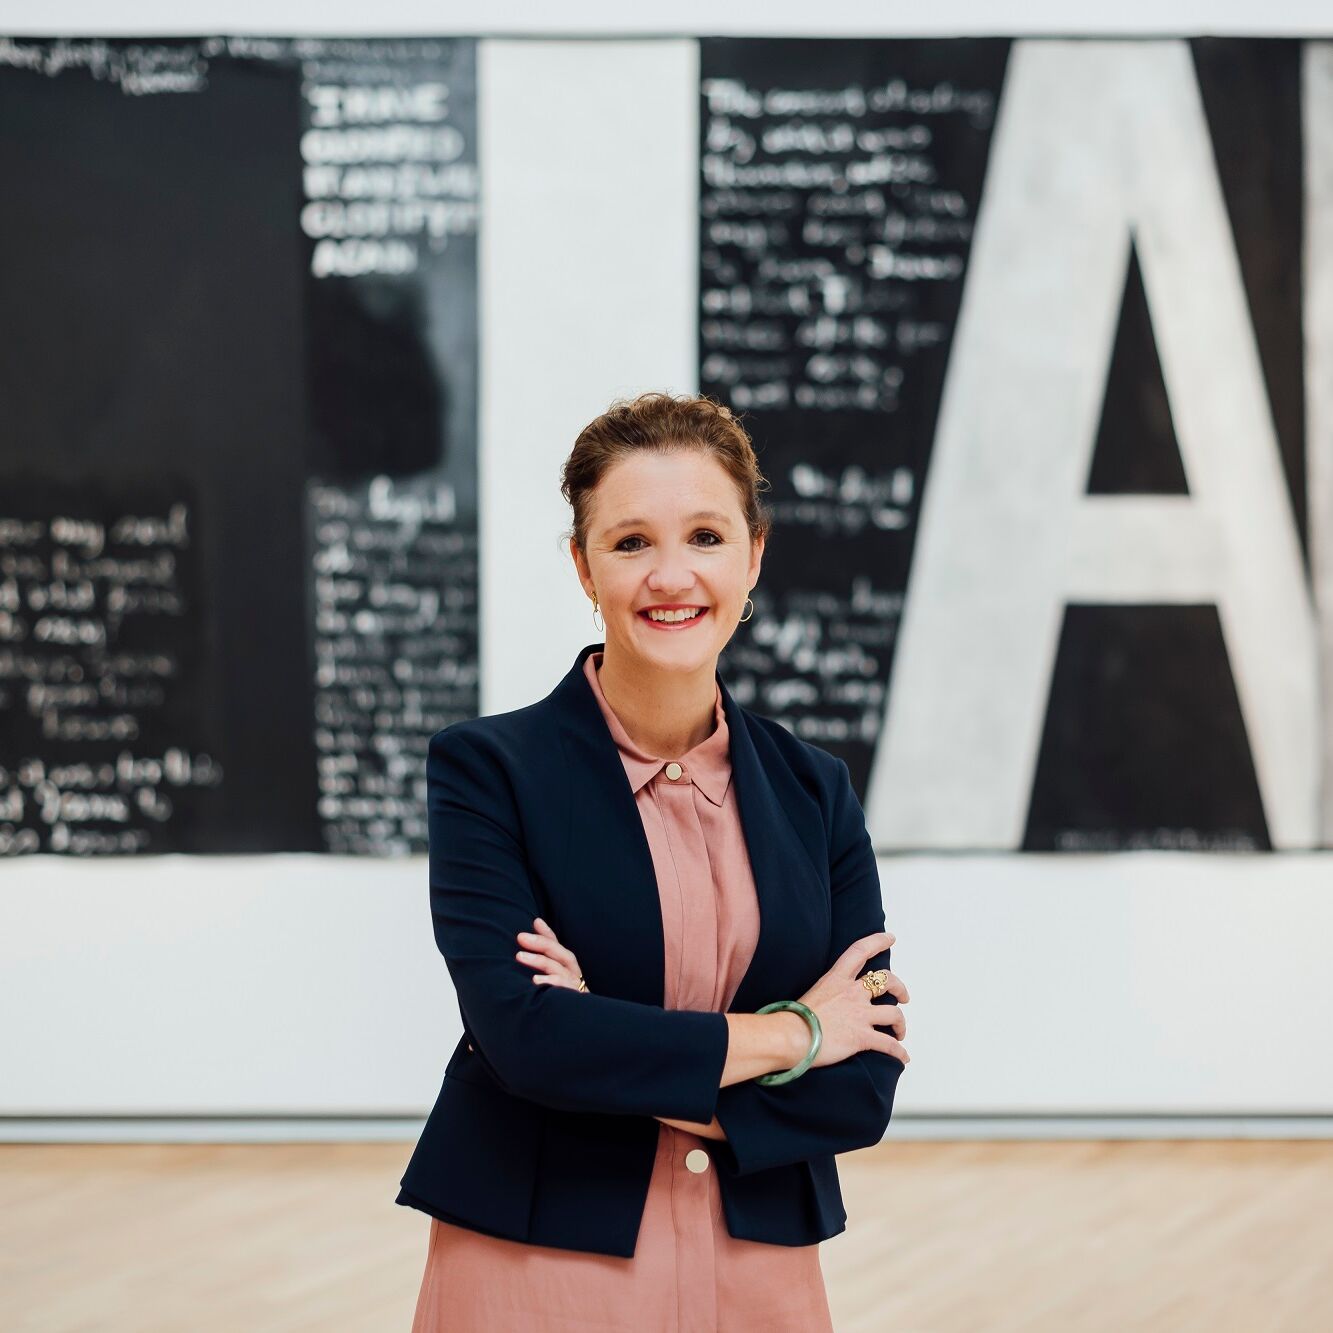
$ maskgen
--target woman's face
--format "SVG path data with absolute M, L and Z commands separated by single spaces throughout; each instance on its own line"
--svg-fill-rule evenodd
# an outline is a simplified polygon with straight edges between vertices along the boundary
M 571 549 L 585 592 L 597 595 L 608 650 L 657 669 L 688 671 L 715 669 L 717 657 L 734 633 L 748 595 L 758 580 L 764 543 L 751 541 L 735 483 L 712 455 L 683 447 L 664 454 L 646 451 L 630 454 L 607 470 L 592 497 L 586 537 L 586 557 L 571 540 Z M 684 619 L 654 620 L 649 609 L 698 612 Z

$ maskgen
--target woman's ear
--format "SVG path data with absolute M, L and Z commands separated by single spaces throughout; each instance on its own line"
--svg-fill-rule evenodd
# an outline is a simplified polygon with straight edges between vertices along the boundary
M 574 564 L 577 576 L 587 596 L 592 597 L 595 590 L 586 558 L 574 538 L 570 538 L 569 545 L 570 554 Z
M 758 581 L 760 573 L 765 545 L 765 538 L 761 535 L 756 541 L 752 542 L 752 549 L 748 582 L 751 589 Z

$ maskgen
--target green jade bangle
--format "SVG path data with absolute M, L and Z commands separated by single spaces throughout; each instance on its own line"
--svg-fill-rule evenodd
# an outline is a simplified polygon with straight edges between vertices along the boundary
M 810 1026 L 812 1037 L 810 1048 L 804 1058 L 791 1069 L 759 1076 L 754 1081 L 759 1084 L 769 1086 L 786 1083 L 802 1075 L 812 1064 L 822 1044 L 822 1029 L 818 1016 L 807 1006 L 799 1000 L 780 1000 L 767 1005 L 755 1011 L 760 1014 L 786 1009 L 798 1011 Z

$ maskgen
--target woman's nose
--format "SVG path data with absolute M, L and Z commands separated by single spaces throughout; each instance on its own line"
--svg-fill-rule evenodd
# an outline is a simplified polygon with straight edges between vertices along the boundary
M 679 596 L 693 586 L 693 580 L 685 577 L 675 577 L 669 573 L 650 578 L 649 585 L 653 591 L 664 596 Z
M 649 585 L 654 591 L 665 594 L 675 594 L 694 587 L 695 577 L 686 557 L 665 555 L 658 561 L 649 577 Z

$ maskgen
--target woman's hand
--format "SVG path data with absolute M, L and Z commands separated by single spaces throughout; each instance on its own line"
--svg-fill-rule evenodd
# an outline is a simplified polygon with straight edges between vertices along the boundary
M 571 951 L 560 944 L 553 930 L 542 918 L 535 918 L 536 932 L 519 932 L 516 939 L 523 948 L 515 955 L 519 961 L 538 970 L 532 979 L 535 984 L 552 984 L 579 990 L 582 972 L 576 957 Z
M 894 1056 L 905 1064 L 911 1060 L 900 1040 L 906 1034 L 906 1020 L 900 1006 L 910 999 L 905 985 L 894 973 L 888 972 L 886 994 L 894 996 L 900 1003 L 892 1005 L 878 1004 L 860 980 L 866 961 L 897 941 L 893 934 L 886 932 L 866 936 L 853 942 L 814 986 L 799 999 L 816 1013 L 822 1029 L 822 1042 L 812 1067 L 835 1064 L 863 1050 L 878 1050 Z M 881 1031 L 880 1027 L 889 1027 L 896 1036 Z

